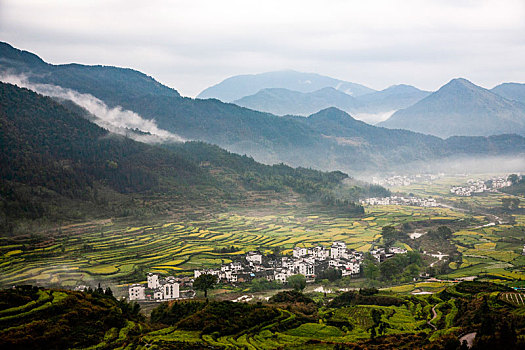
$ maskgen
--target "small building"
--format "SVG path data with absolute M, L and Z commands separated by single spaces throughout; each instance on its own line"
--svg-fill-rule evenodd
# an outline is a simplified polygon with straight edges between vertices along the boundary
M 156 289 L 159 287 L 160 287 L 159 277 L 157 274 L 149 273 L 147 277 L 148 288 L 151 289 Z
M 163 288 L 158 288 L 158 289 L 154 291 L 153 298 L 156 300 L 162 300 L 164 295 L 162 289 Z
M 313 257 L 320 260 L 324 260 L 328 258 L 330 253 L 328 250 L 327 250 L 322 246 L 317 246 L 313 248 L 309 251 L 309 252 Z
M 308 249 L 304 247 L 297 247 L 297 246 L 293 248 L 293 257 L 296 258 L 300 258 L 308 255 Z
M 333 242 L 333 243 L 330 250 L 330 256 L 332 259 L 336 259 L 340 258 L 345 257 L 346 253 L 346 245 L 344 242 L 336 241 L 337 242 Z
M 166 299 L 172 299 L 179 298 L 179 284 L 175 281 L 174 277 L 168 277 L 162 287 L 163 291 L 163 298 Z
M 248 252 L 246 256 L 246 260 L 255 264 L 262 264 L 262 254 L 258 252 Z
M 390 247 L 389 250 L 390 253 L 395 254 L 405 254 L 407 253 L 407 249 L 396 247 Z
M 129 300 L 142 300 L 146 299 L 145 292 L 145 288 L 143 285 L 139 284 L 133 284 L 129 289 Z

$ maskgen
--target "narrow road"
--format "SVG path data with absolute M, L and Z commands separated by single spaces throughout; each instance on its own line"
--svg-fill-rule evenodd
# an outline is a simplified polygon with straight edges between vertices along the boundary
M 435 308 L 437 306 L 435 306 L 431 308 L 433 309 L 432 310 L 433 316 L 431 320 L 427 321 L 427 324 L 433 328 L 435 330 L 437 330 L 437 327 L 433 324 L 430 322 L 433 320 L 437 317 L 437 311 L 436 313 Z

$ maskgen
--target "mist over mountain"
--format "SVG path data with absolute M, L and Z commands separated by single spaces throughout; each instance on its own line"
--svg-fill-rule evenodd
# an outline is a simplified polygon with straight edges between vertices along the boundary
M 354 97 L 333 88 L 325 88 L 312 92 L 304 93 L 281 88 L 265 89 L 261 90 L 254 95 L 246 96 L 234 102 L 235 104 L 256 110 L 272 113 L 278 115 L 296 115 L 307 116 L 329 107 L 335 107 L 353 115 L 358 119 L 374 124 L 387 118 L 398 109 L 405 108 L 417 102 L 431 93 L 421 90 L 409 85 L 395 85 L 383 90 Z
M 400 109 L 408 107 L 419 101 L 430 94 L 431 92 L 422 90 L 410 85 L 401 84 L 391 86 L 383 90 L 364 95 L 358 97 L 358 100 L 365 106 L 361 111 L 368 113 L 375 113 Z
M 77 108 L 62 105 L 51 99 L 14 85 L 0 83 L 0 144 L 4 146 L 0 156 L 0 196 L 3 204 L 0 208 L 0 230 L 10 230 L 6 222 L 19 219 L 38 219 L 46 217 L 69 219 L 79 214 L 74 210 L 80 208 L 87 214 L 101 214 L 128 215 L 132 213 L 143 213 L 146 199 L 151 210 L 165 210 L 167 205 L 181 200 L 185 203 L 210 206 L 222 201 L 241 203 L 261 191 L 272 191 L 276 193 L 293 193 L 310 202 L 324 201 L 326 205 L 333 205 L 333 189 L 349 176 L 341 172 L 328 173 L 302 168 L 295 169 L 282 164 L 274 166 L 259 164 L 249 157 L 232 154 L 215 146 L 198 142 L 172 143 L 162 147 L 149 145 L 113 134 L 82 117 Z M 162 201 L 164 209 L 156 208 L 154 201 Z M 346 205 L 345 210 L 359 208 Z M 142 206 L 133 200 L 141 198 Z
M 302 92 L 313 92 L 328 87 L 330 87 L 355 97 L 376 91 L 362 85 L 312 73 L 306 73 L 289 70 L 284 71 L 280 71 L 249 75 L 239 75 L 228 78 L 221 82 L 202 91 L 197 97 L 202 99 L 209 98 L 216 98 L 224 102 L 231 102 L 256 93 L 264 89 L 275 88 L 279 88 Z
M 233 102 L 237 105 L 260 111 L 267 112 L 278 115 L 297 115 L 306 116 L 329 107 L 335 107 L 350 113 L 357 111 L 362 105 L 359 100 L 351 96 L 331 87 L 327 87 L 316 91 L 304 93 L 282 88 L 278 88 L 264 89 L 253 95 L 244 97 Z
M 31 83 L 40 83 L 56 85 L 83 93 L 90 94 L 103 101 L 110 107 L 118 106 L 120 100 L 143 96 L 164 96 L 174 98 L 181 97 L 177 91 L 161 84 L 149 76 L 133 69 L 99 65 L 91 66 L 76 64 L 50 65 L 32 53 L 25 51 L 19 50 L 4 42 L 0 42 L 0 72 L 26 75 L 30 75 Z
M 506 135 L 500 137 L 508 142 L 496 141 L 492 138 L 463 138 L 452 144 L 447 140 L 403 130 L 392 130 L 373 126 L 357 121 L 346 113 L 335 108 L 328 108 L 308 118 L 293 116 L 280 117 L 212 99 L 195 99 L 179 97 L 176 91 L 159 85 L 155 80 L 135 71 L 117 68 L 107 68 L 110 75 L 116 72 L 122 77 L 113 96 L 103 85 L 107 76 L 91 72 L 108 67 L 73 65 L 75 69 L 63 74 L 55 66 L 44 63 L 33 55 L 23 53 L 5 44 L 2 48 L 9 53 L 0 62 L 0 70 L 12 74 L 23 74 L 28 83 L 51 84 L 58 87 L 71 86 L 70 78 L 75 82 L 79 91 L 98 98 L 108 106 L 117 106 L 122 110 L 134 113 L 147 121 L 154 121 L 157 128 L 179 136 L 186 140 L 199 140 L 215 144 L 231 152 L 250 155 L 256 160 L 267 164 L 284 163 L 291 165 L 326 170 L 340 170 L 353 174 L 365 172 L 388 171 L 399 167 L 406 168 L 409 163 L 426 163 L 460 155 L 493 156 L 516 156 L 525 153 L 525 138 Z M 132 87 L 138 76 L 141 84 L 145 84 L 144 89 Z M 123 94 L 119 88 L 131 90 L 133 95 Z M 50 74 L 33 74 L 33 65 L 38 73 L 48 70 Z M 481 155 L 477 150 L 478 146 L 487 152 Z M 103 99 L 103 95 L 110 95 L 107 101 Z M 17 62 L 17 57 L 24 58 Z
M 491 89 L 491 91 L 507 99 L 517 101 L 525 105 L 525 84 L 519 83 L 503 83 Z
M 478 86 L 465 79 L 460 78 L 452 80 L 435 92 L 410 107 L 396 112 L 388 119 L 378 125 L 390 128 L 399 128 L 444 137 L 463 135 L 464 136 L 484 136 L 508 133 L 517 133 L 525 136 L 525 105 L 504 98 L 488 90 Z

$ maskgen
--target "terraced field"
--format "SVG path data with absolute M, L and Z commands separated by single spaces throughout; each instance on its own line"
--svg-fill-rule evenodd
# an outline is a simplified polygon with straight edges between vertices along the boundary
M 503 281 L 518 281 L 525 280 L 525 256 L 522 255 L 522 250 L 525 243 L 525 226 L 521 225 L 497 225 L 471 230 L 464 230 L 453 233 L 453 239 L 462 255 L 460 262 L 451 263 L 451 267 L 456 271 L 447 275 L 450 278 L 457 278 L 478 275 L 487 276 L 488 278 Z
M 523 293 L 502 293 L 500 297 L 505 301 L 519 307 L 524 307 L 525 305 L 525 294 Z
M 374 242 L 381 238 L 380 232 L 383 226 L 419 220 L 448 219 L 462 219 L 465 214 L 442 208 L 400 207 L 367 207 L 364 217 L 346 217 L 328 212 L 314 214 L 304 210 L 291 210 L 278 212 L 236 211 L 200 220 L 172 221 L 163 219 L 159 223 L 130 225 L 126 222 L 110 221 L 93 222 L 62 227 L 55 232 L 46 236 L 47 240 L 32 244 L 2 244 L 5 240 L 0 240 L 0 286 L 25 283 L 53 286 L 70 286 L 101 282 L 105 284 L 119 284 L 142 281 L 148 271 L 157 272 L 163 275 L 175 274 L 179 275 L 192 274 L 193 269 L 219 266 L 252 249 L 270 250 L 278 247 L 288 254 L 295 245 L 312 246 L 318 244 L 328 245 L 335 240 L 345 241 L 351 248 L 367 252 Z M 236 248 L 228 253 L 219 253 L 221 248 Z

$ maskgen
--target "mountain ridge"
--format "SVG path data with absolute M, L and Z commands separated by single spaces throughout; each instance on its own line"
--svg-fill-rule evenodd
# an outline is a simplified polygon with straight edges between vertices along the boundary
M 456 78 L 443 85 L 440 89 L 407 108 L 396 112 L 388 119 L 377 125 L 392 128 L 401 128 L 443 137 L 458 136 L 485 136 L 509 133 L 517 133 L 525 135 L 525 106 L 514 101 L 508 100 L 463 78 Z
M 232 102 L 238 105 L 252 109 L 279 115 L 296 115 L 307 116 L 329 107 L 335 107 L 353 115 L 366 122 L 374 123 L 377 114 L 390 112 L 407 107 L 427 96 L 431 93 L 421 90 L 409 85 L 402 84 L 391 86 L 383 90 L 353 97 L 332 87 L 327 87 L 311 92 L 303 92 L 280 88 L 273 88 L 263 89 L 252 95 L 246 96 Z
M 133 92 L 131 96 L 120 91 L 110 96 L 108 102 L 135 113 L 148 120 L 154 120 L 158 127 L 181 136 L 187 140 L 198 140 L 215 144 L 231 152 L 249 155 L 258 161 L 268 164 L 285 163 L 292 166 L 310 167 L 314 169 L 331 170 L 340 170 L 353 174 L 372 171 L 392 169 L 401 164 L 416 162 L 428 162 L 460 154 L 468 156 L 457 142 L 452 148 L 446 141 L 408 131 L 393 131 L 380 127 L 355 125 L 355 130 L 351 127 L 343 128 L 349 135 L 342 135 L 335 125 L 331 131 L 321 129 L 306 118 L 294 116 L 280 117 L 212 99 L 195 99 L 174 96 L 164 92 L 172 90 L 166 87 L 157 92 L 155 81 L 147 79 L 145 83 L 154 85 L 142 91 L 131 85 Z M 101 95 L 98 86 L 102 82 L 97 75 L 86 81 L 82 78 L 91 74 L 93 68 L 80 66 L 75 70 L 63 75 L 59 71 L 52 75 L 51 81 L 46 81 L 46 75 L 39 77 L 39 82 L 56 84 L 61 87 L 61 81 L 68 82 L 73 74 L 75 84 L 82 84 L 82 91 L 95 95 Z M 500 144 L 489 150 L 488 155 L 518 154 L 525 151 L 525 147 L 519 142 L 515 145 Z M 486 142 L 479 139 L 461 139 L 461 142 L 471 145 Z M 4 60 L 0 67 L 5 71 L 11 69 L 17 72 L 14 64 L 7 66 Z M 24 72 L 31 71 L 31 67 L 22 62 Z M 355 132 L 361 132 L 364 134 L 356 140 Z M 121 80 L 118 84 L 126 86 L 126 80 Z M 105 88 L 104 93 L 111 93 L 111 88 Z
M 216 98 L 224 102 L 231 102 L 246 96 L 254 94 L 263 89 L 270 88 L 284 88 L 295 91 L 304 92 L 312 92 L 325 87 L 333 87 L 340 91 L 356 96 L 375 91 L 363 85 L 345 81 L 321 75 L 316 73 L 308 73 L 291 70 L 284 70 L 254 74 L 238 75 L 227 78 L 220 82 L 202 91 L 196 96 L 201 99 L 210 98 Z

